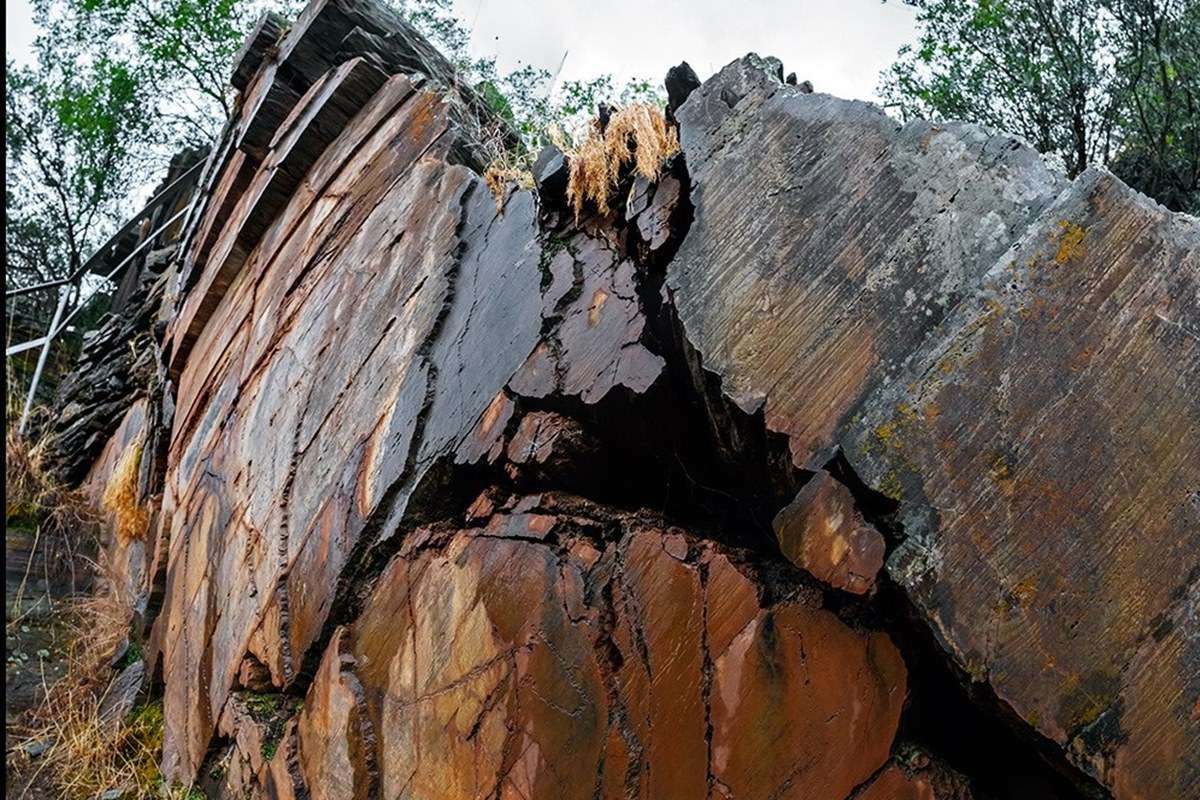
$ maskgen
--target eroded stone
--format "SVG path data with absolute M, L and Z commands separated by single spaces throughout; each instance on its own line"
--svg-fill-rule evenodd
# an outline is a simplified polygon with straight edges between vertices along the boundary
M 305 706 L 326 717 L 334 694 L 337 719 L 347 719 L 358 702 L 344 687 L 361 685 L 370 732 L 355 726 L 327 727 L 311 738 L 315 755 L 300 754 L 309 786 L 354 775 L 356 783 L 337 796 L 431 794 L 447 798 L 484 796 L 569 797 L 617 796 L 694 797 L 713 790 L 741 797 L 845 797 L 887 760 L 904 698 L 905 669 L 896 649 L 883 634 L 856 632 L 805 598 L 761 604 L 753 571 L 710 544 L 689 535 L 609 516 L 623 531 L 614 543 L 571 536 L 572 518 L 560 518 L 557 543 L 494 536 L 491 531 L 510 526 L 499 513 L 480 534 L 468 529 L 453 535 L 442 550 L 400 555 L 386 568 L 357 621 L 332 643 Z M 332 764 L 324 752 L 353 753 L 366 742 L 373 742 L 351 766 Z
M 792 563 L 806 570 L 818 579 L 836 588 L 858 594 L 869 592 L 884 561 L 886 542 L 878 530 L 864 520 L 847 488 L 825 471 L 819 471 L 775 518 L 773 527 L 783 553 Z

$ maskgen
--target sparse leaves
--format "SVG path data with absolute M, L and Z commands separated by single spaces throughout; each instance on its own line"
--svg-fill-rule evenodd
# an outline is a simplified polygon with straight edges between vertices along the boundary
M 1059 163 L 1071 177 L 1093 165 L 1107 165 L 1130 184 L 1175 209 L 1200 210 L 1200 24 L 1200 3 L 1188 0 L 902 0 L 916 9 L 919 39 L 915 47 L 901 47 L 895 64 L 881 76 L 881 93 L 902 118 L 961 119 L 1016 133 Z

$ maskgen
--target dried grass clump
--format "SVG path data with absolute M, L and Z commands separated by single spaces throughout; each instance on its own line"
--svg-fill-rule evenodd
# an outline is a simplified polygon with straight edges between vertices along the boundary
M 680 149 L 677 133 L 667 122 L 661 109 L 651 103 L 634 103 L 612 114 L 603 133 L 595 120 L 575 142 L 568 142 L 561 136 L 556 143 L 569 158 L 568 200 L 578 218 L 587 202 L 603 214 L 610 211 L 609 200 L 621 177 L 623 169 L 632 162 L 635 173 L 649 180 L 657 180 L 664 161 Z
M 44 441 L 34 442 L 10 429 L 6 431 L 5 461 L 6 465 L 6 530 L 23 529 L 33 531 L 34 540 L 30 551 L 41 553 L 41 560 L 52 574 L 37 576 L 48 580 L 52 577 L 67 577 L 72 587 L 76 585 L 75 567 L 85 560 L 94 547 L 98 532 L 98 517 L 83 492 L 69 488 L 57 480 L 43 465 Z M 18 617 L 23 598 L 25 585 L 31 576 L 25 575 L 14 605 Z
M 510 186 L 515 186 L 519 189 L 533 189 L 534 181 L 528 158 L 505 152 L 491 162 L 485 170 L 483 177 L 489 190 L 495 198 L 498 212 L 502 208 Z
M 114 518 L 114 532 L 119 543 L 123 546 L 136 539 L 141 539 L 146 533 L 150 519 L 150 512 L 139 500 L 138 494 L 139 476 L 143 446 L 141 440 L 137 438 L 127 446 L 108 481 L 101 502 L 102 508 Z
M 157 764 L 162 745 L 162 713 L 160 705 L 141 706 L 118 720 L 105 713 L 105 701 L 113 687 L 116 674 L 110 665 L 129 632 L 131 613 L 128 605 L 110 593 L 67 600 L 60 613 L 67 635 L 64 676 L 51 686 L 43 686 L 43 700 L 10 731 L 22 742 L 41 742 L 46 748 L 34 763 L 17 764 L 22 790 L 15 797 L 33 797 L 52 786 L 59 797 L 91 798 L 111 789 L 121 789 L 125 798 L 156 798 L 161 784 Z
M 45 448 L 42 442 L 32 442 L 10 427 L 6 432 L 6 520 L 33 519 L 55 506 L 60 494 L 65 491 L 44 469 L 42 458 Z

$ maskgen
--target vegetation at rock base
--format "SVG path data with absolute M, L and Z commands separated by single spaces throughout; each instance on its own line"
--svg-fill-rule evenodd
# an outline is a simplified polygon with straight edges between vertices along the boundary
M 47 567 L 71 569 L 94 548 L 98 519 L 80 491 L 65 486 L 49 473 L 43 464 L 44 442 L 20 435 L 10 426 L 6 431 L 5 455 L 6 477 L 6 531 L 23 530 L 32 532 L 36 541 L 34 549 L 41 548 Z
M 188 798 L 187 791 L 166 785 L 158 769 L 163 737 L 163 714 L 161 700 L 137 704 L 120 702 L 114 656 L 126 647 L 130 618 L 127 604 L 109 593 L 70 599 L 59 613 L 66 627 L 65 676 L 45 687 L 43 700 L 21 718 L 9 733 L 21 743 L 11 750 L 8 767 L 15 779 L 9 784 L 14 797 L 37 797 L 49 792 L 64 798 L 92 798 L 118 791 L 120 798 Z
M 973 122 L 1021 135 L 1041 152 L 1050 155 L 1072 178 L 1090 166 L 1106 166 L 1130 185 L 1172 209 L 1200 213 L 1200 4 L 1193 0 L 902 0 L 916 9 L 919 35 L 916 45 L 903 47 L 895 64 L 882 76 L 880 92 L 905 120 L 920 117 Z
M 102 569 L 93 561 L 100 520 L 81 491 L 63 486 L 43 465 L 44 441 L 18 435 L 10 426 L 6 436 L 6 532 L 12 553 L 14 537 L 32 538 L 26 565 L 24 577 L 7 598 L 6 643 L 9 651 L 6 678 L 9 712 L 6 724 L 8 787 L 12 797 L 92 798 L 119 789 L 121 798 L 186 798 L 182 790 L 165 786 L 158 769 L 163 734 L 161 702 L 122 705 L 114 695 L 119 673 L 141 658 L 138 643 L 129 641 L 131 614 L 128 603 L 106 588 L 91 594 L 91 587 L 111 585 L 96 574 Z

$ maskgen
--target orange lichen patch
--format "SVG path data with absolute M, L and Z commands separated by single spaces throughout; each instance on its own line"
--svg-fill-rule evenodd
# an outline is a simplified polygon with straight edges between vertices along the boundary
M 1082 256 L 1085 252 L 1082 243 L 1085 233 L 1082 227 L 1063 219 L 1059 224 L 1061 231 L 1057 239 L 1058 245 L 1054 259 L 1057 264 L 1063 265 Z
M 575 142 L 567 142 L 561 136 L 557 143 L 569 159 L 568 199 L 577 217 L 589 202 L 603 214 L 610 211 L 609 200 L 626 166 L 632 164 L 635 173 L 649 180 L 656 180 L 659 176 L 663 162 L 680 149 L 677 133 L 667 122 L 660 108 L 650 103 L 635 103 L 613 113 L 602 132 L 597 121 L 593 122 Z
M 988 474 L 992 481 L 998 485 L 1007 495 L 1012 493 L 1014 485 L 1014 481 L 1012 475 L 1012 470 L 1005 455 L 998 452 L 993 455 L 988 468 Z
M 108 482 L 104 492 L 101 505 L 104 511 L 111 515 L 117 541 L 122 545 L 143 537 L 148 529 L 150 512 L 138 499 L 138 478 L 143 448 L 141 441 L 135 440 L 127 447 Z
M 505 431 L 514 411 L 514 404 L 504 391 L 500 391 L 494 397 L 476 423 L 470 434 L 460 445 L 459 456 L 464 462 L 475 463 L 486 456 L 489 462 L 494 461 L 503 450 Z
M 1011 591 L 1012 596 L 1019 605 L 1025 606 L 1029 605 L 1036 596 L 1037 592 L 1036 588 L 1032 581 L 1028 580 L 1024 580 L 1017 584 Z

